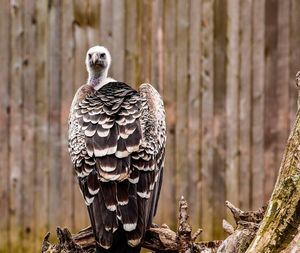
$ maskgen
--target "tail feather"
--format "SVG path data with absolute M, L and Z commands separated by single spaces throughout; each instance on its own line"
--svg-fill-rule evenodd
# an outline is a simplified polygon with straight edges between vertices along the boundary
M 114 234 L 113 240 L 113 244 L 112 245 L 109 249 L 105 249 L 100 246 L 97 246 L 96 249 L 96 253 L 139 253 L 141 249 L 141 246 L 133 247 L 132 247 L 128 245 L 126 236 L 125 232 L 121 226 Z

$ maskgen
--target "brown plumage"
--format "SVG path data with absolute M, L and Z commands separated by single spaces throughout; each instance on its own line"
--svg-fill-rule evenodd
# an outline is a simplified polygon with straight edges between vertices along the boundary
M 156 211 L 162 180 L 166 134 L 165 116 L 163 103 L 157 91 L 149 84 L 142 84 L 138 92 L 127 85 L 107 77 L 107 73 L 110 63 L 110 54 L 105 48 L 97 46 L 90 49 L 87 54 L 86 63 L 89 74 L 88 83 L 79 88 L 75 96 L 70 110 L 69 127 L 69 151 L 78 179 L 80 188 L 87 206 L 95 237 L 99 245 L 98 252 L 139 252 L 140 244 L 146 230 L 151 224 Z

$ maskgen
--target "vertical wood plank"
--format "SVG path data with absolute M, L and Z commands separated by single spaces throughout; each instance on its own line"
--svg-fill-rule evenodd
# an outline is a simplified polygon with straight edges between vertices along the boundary
M 10 141 L 9 145 L 10 151 L 9 159 L 10 173 L 10 187 L 9 185 L 10 193 L 10 223 L 11 231 L 10 238 L 12 247 L 11 252 L 22 252 L 23 242 L 23 234 L 22 230 L 23 220 L 23 209 L 22 205 L 23 195 L 22 179 L 23 173 L 23 152 L 22 145 L 23 131 L 22 127 L 23 123 L 22 111 L 23 101 L 23 50 L 24 37 L 23 16 L 23 0 L 11 2 L 11 35 L 12 33 L 11 42 L 11 69 L 10 76 L 11 74 L 10 97 Z
M 87 13 L 87 20 L 88 24 L 86 28 L 87 35 L 88 39 L 88 43 L 89 47 L 90 47 L 101 44 L 100 37 L 100 17 L 101 19 L 100 10 L 100 1 L 98 0 L 88 0 Z
M 274 178 L 273 185 L 274 185 L 277 177 L 280 164 L 288 137 L 290 131 L 289 122 L 289 75 L 290 77 L 289 69 L 289 65 L 290 39 L 289 35 L 290 31 L 290 1 L 278 1 L 278 5 L 277 36 L 277 67 L 276 65 L 277 70 L 275 70 L 277 74 L 276 99 L 278 105 L 277 116 L 278 114 L 277 129 L 278 134 L 276 143 L 277 147 L 276 151 L 277 153 L 277 158 L 274 170 Z M 271 196 L 272 188 L 269 193 L 270 195 L 264 196 L 266 197 Z M 268 195 L 268 192 L 264 193 Z
M 74 9 L 76 18 L 75 35 L 75 73 L 76 71 L 75 80 L 75 87 L 74 95 L 78 87 L 85 83 L 87 78 L 87 73 L 85 63 L 85 58 L 88 48 L 99 44 L 105 46 L 110 50 L 110 48 L 106 45 L 105 41 L 100 40 L 100 34 L 102 34 L 102 29 L 101 31 L 100 26 L 102 15 L 101 10 L 105 12 L 104 7 L 102 6 L 100 1 L 91 0 L 86 2 L 80 1 L 76 1 Z M 90 223 L 88 216 L 87 209 L 80 192 L 76 176 L 74 176 L 74 209 L 75 228 L 79 229 L 83 226 L 85 226 Z M 111 17 L 107 16 L 107 20 Z M 110 10 L 105 10 L 111 12 L 111 8 Z M 105 14 L 109 15 L 109 13 Z
M 73 196 L 74 192 L 73 185 L 74 177 L 73 172 L 73 168 L 68 150 L 68 118 L 70 107 L 75 91 L 74 82 L 75 84 L 74 75 L 74 65 L 75 59 L 74 55 L 75 51 L 75 45 L 73 29 L 74 15 L 73 2 L 69 1 L 63 1 L 62 4 L 62 48 L 63 56 L 61 60 L 62 67 L 61 98 L 61 110 L 60 114 L 61 118 L 60 120 L 61 130 L 61 163 L 62 177 L 61 181 L 62 187 L 61 199 L 62 203 L 62 212 L 64 215 L 61 226 L 65 226 L 73 229 L 75 228 L 74 211 L 74 200 Z
M 138 1 L 136 0 L 126 0 L 125 3 L 125 32 L 126 36 L 125 41 L 125 64 L 124 68 L 125 74 L 125 82 L 129 84 L 136 89 L 137 85 L 137 77 L 138 73 L 137 68 L 137 49 L 138 51 L 137 44 L 137 29 L 136 31 L 137 21 Z
M 39 221 L 35 223 L 37 235 L 36 242 L 40 247 L 40 242 L 45 234 L 48 230 L 49 226 L 48 220 L 49 210 L 49 161 L 48 156 L 49 152 L 49 127 L 48 114 L 49 110 L 48 75 L 48 19 L 49 18 L 48 11 L 48 1 L 38 1 L 36 4 L 37 28 L 37 41 L 39 41 L 36 46 L 36 55 L 39 55 L 36 59 L 36 97 L 35 101 L 36 105 L 36 154 L 35 158 L 36 170 L 36 191 L 35 200 L 36 220 Z
M 183 196 L 187 199 L 188 203 L 192 202 L 189 193 L 189 187 L 190 183 L 188 180 L 190 171 L 187 167 L 187 158 L 186 154 L 187 146 L 187 121 L 188 109 L 186 101 L 188 100 L 188 87 L 189 83 L 188 74 L 188 43 L 189 19 L 189 7 L 190 1 L 182 0 L 177 0 L 177 15 L 176 22 L 177 20 L 176 39 L 176 126 L 175 130 L 176 158 L 176 173 L 177 203 L 181 196 Z
M 146 5 L 144 0 L 139 0 L 141 1 L 137 1 L 136 18 L 135 34 L 136 38 L 135 43 L 136 52 L 135 59 L 135 81 L 133 85 L 137 90 L 144 77 L 144 69 L 148 69 L 142 63 L 143 54 L 148 54 L 147 51 L 148 50 L 142 51 L 143 41 L 143 22 L 146 18 L 144 16 L 144 11 L 143 9 Z M 151 37 L 151 34 L 149 34 L 149 37 Z M 145 43 L 145 49 L 147 45 Z
M 152 37 L 152 48 L 154 49 L 152 53 L 152 58 L 151 65 L 152 63 L 151 75 L 151 79 L 157 89 L 162 96 L 164 96 L 163 83 L 163 77 L 164 73 L 162 72 L 164 71 L 163 64 L 164 66 L 163 59 L 164 50 L 163 43 L 164 38 L 163 27 L 163 1 L 157 0 L 152 4 L 154 5 L 152 14 L 154 18 L 152 18 L 153 22 L 152 23 L 153 36 Z M 155 18 L 155 17 L 159 17 L 160 18 Z
M 227 10 L 226 1 L 215 1 L 214 6 L 215 15 L 214 16 L 214 74 L 213 79 L 214 83 L 213 92 L 213 102 L 214 100 L 213 109 L 214 113 L 213 118 L 213 128 L 208 131 L 213 131 L 213 139 L 211 140 L 213 143 L 213 168 L 212 166 L 213 174 L 212 184 L 213 200 L 212 205 L 214 210 L 219 210 L 214 212 L 212 228 L 213 226 L 213 238 L 220 239 L 224 233 L 219 224 L 221 224 L 225 216 L 225 210 L 224 206 L 225 200 L 225 180 L 226 158 L 225 154 L 226 136 L 225 125 L 226 127 L 226 51 L 226 12 Z
M 35 1 L 24 0 L 24 37 L 23 60 L 23 79 L 24 87 L 23 96 L 24 100 L 23 107 L 23 150 L 24 154 L 23 173 L 22 177 L 23 183 L 23 191 L 24 195 L 22 200 L 24 221 L 23 226 L 24 239 L 23 248 L 23 252 L 35 252 L 35 241 L 36 237 L 35 224 L 36 210 L 34 209 L 35 203 L 35 190 L 34 188 L 36 179 L 35 178 L 36 171 L 35 160 L 35 114 L 36 109 L 35 98 L 36 85 L 35 74 L 36 27 Z
M 74 11 L 74 19 L 75 19 L 73 28 L 74 32 L 75 40 L 75 65 L 74 70 L 75 88 L 76 91 L 81 85 L 85 84 L 87 79 L 87 75 L 85 63 L 85 59 L 86 53 L 89 48 L 88 42 L 88 38 L 86 32 L 86 28 L 88 25 L 88 1 L 75 0 L 73 9 Z
M 0 94 L 1 98 L 0 103 L 0 159 L 1 162 L 0 167 L 0 208 L 1 212 L 0 225 L 0 252 L 11 252 L 9 248 L 9 237 L 10 231 L 9 220 L 10 216 L 9 209 L 9 175 L 10 171 L 9 164 L 9 119 L 10 115 L 9 110 L 9 101 L 10 93 L 9 95 L 10 69 L 10 10 L 9 1 L 4 1 L 0 9 L 0 36 L 2 39 L 0 45 L 0 61 L 2 64 L 0 71 L 0 77 L 1 81 L 0 90 Z
M 60 127 L 61 99 L 61 30 L 61 0 L 53 0 L 50 7 L 49 34 L 49 110 L 49 122 L 50 126 L 49 131 L 49 177 L 50 175 L 49 182 L 50 187 L 49 194 L 49 214 L 50 230 L 54 232 L 56 228 L 62 221 L 61 210 L 59 207 L 61 202 L 61 191 L 62 187 L 61 180 L 61 156 L 60 147 L 61 131 Z
M 154 0 L 152 6 L 152 22 L 151 26 L 152 30 L 152 34 L 151 53 L 152 51 L 151 58 L 151 75 L 150 77 L 152 85 L 157 89 L 162 96 L 163 96 L 163 44 L 163 8 L 163 1 L 158 0 Z M 146 82 L 143 79 L 142 82 Z
M 113 16 L 112 39 L 113 37 L 112 44 L 112 68 L 113 78 L 117 80 L 124 81 L 125 47 L 125 0 L 113 0 Z
M 85 59 L 86 53 L 88 49 L 88 39 L 86 35 L 86 29 L 88 22 L 88 17 L 87 13 L 88 9 L 88 2 L 84 1 L 76 0 L 74 3 L 74 14 L 75 22 L 74 26 L 75 46 L 75 50 L 74 54 L 75 58 L 74 74 L 74 82 L 75 86 L 74 89 L 75 91 L 82 85 L 86 83 L 87 78 L 87 74 L 85 64 Z M 73 187 L 74 195 L 74 213 L 75 229 L 77 230 L 88 225 L 89 221 L 86 206 L 83 200 L 82 194 L 80 192 L 77 179 L 75 175 L 75 171 L 73 171 L 74 175 Z
M 152 32 L 152 28 L 154 20 L 152 20 L 152 9 L 153 1 L 141 0 L 138 3 L 138 13 L 137 28 L 138 35 L 137 33 L 138 55 L 138 68 L 137 72 L 138 76 L 137 81 L 138 82 L 137 87 L 143 82 L 150 82 L 151 74 L 151 60 L 152 48 L 151 50 L 153 36 Z
M 290 13 L 290 46 L 291 44 L 290 53 L 290 84 L 289 97 L 290 125 L 290 130 L 292 126 L 296 116 L 297 106 L 297 101 L 298 95 L 297 88 L 295 88 L 295 78 L 296 74 L 300 69 L 300 34 L 299 30 L 300 16 L 300 2 L 296 0 L 291 0 Z
M 201 161 L 202 165 L 201 170 L 201 200 L 202 210 L 201 223 L 204 230 L 203 239 L 210 240 L 213 236 L 213 205 L 212 207 L 213 199 L 213 193 L 211 190 L 213 186 L 213 145 L 212 141 L 213 137 L 213 112 L 214 98 L 213 94 L 214 84 L 214 45 L 213 41 L 214 27 L 214 1 L 207 0 L 203 0 L 201 19 L 202 17 L 202 34 L 201 38 L 202 48 L 202 62 L 201 77 L 203 86 L 202 95 L 202 126 L 201 130 L 202 140 L 202 146 Z
M 278 56 L 277 53 L 277 36 L 278 28 L 277 30 L 278 10 L 278 1 L 274 0 L 267 0 L 266 3 L 265 23 L 266 27 L 265 34 L 265 46 L 266 44 L 265 53 L 266 60 L 265 69 L 265 91 L 264 89 L 265 97 L 264 116 L 265 120 L 264 125 L 264 165 L 265 176 L 264 181 L 264 200 L 267 201 L 270 197 L 273 189 L 279 166 L 279 159 L 277 151 L 278 133 L 278 128 L 275 126 L 278 125 L 278 117 L 279 103 L 276 90 L 279 84 L 277 77 L 277 71 L 276 60 Z
M 102 0 L 101 1 L 101 9 L 100 24 L 100 28 L 101 44 L 106 47 L 110 50 L 110 45 L 112 45 L 112 18 L 113 14 L 112 9 L 112 1 Z
M 100 25 L 100 30 L 101 44 L 104 46 L 112 53 L 111 48 L 112 50 L 113 41 L 112 37 L 113 27 L 113 1 L 111 1 L 101 0 L 101 6 Z M 109 75 L 114 76 L 114 63 L 112 63 L 112 66 Z
M 187 151 L 187 167 L 189 171 L 188 177 L 190 201 L 189 203 L 190 207 L 190 216 L 195 225 L 194 227 L 200 226 L 200 220 L 201 215 L 200 210 L 201 203 L 200 202 L 200 187 L 201 183 L 200 179 L 201 177 L 200 172 L 200 160 L 201 144 L 200 140 L 201 118 L 200 119 L 201 111 L 201 77 L 200 73 L 201 65 L 201 31 L 199 28 L 201 25 L 201 1 L 197 0 L 191 0 L 189 8 L 189 21 L 190 25 L 189 36 L 189 71 L 190 82 L 188 94 L 188 143 L 186 153 Z
M 251 118 L 251 71 L 252 42 L 251 44 L 252 36 L 252 1 L 241 1 L 240 4 L 240 56 L 239 54 L 240 62 L 240 68 L 239 73 L 240 83 L 239 118 L 239 148 L 240 152 L 239 171 L 239 207 L 243 210 L 250 210 L 251 180 L 250 174 L 251 172 Z
M 158 214 L 162 222 L 168 224 L 175 229 L 177 213 L 177 204 L 175 198 L 176 194 L 175 177 L 176 166 L 175 159 L 175 132 L 176 110 L 176 91 L 174 87 L 176 80 L 176 78 L 174 74 L 176 70 L 176 56 L 172 50 L 175 46 L 176 26 L 175 20 L 176 16 L 176 2 L 172 0 L 165 0 L 163 8 L 164 14 L 164 23 L 163 30 L 165 34 L 164 39 L 164 54 L 163 58 L 164 64 L 163 87 L 164 91 L 168 95 L 164 97 L 164 101 L 166 113 L 167 125 L 167 132 L 166 157 L 164 173 L 164 179 L 161 192 L 163 193 L 160 198 Z
M 252 88 L 252 137 L 252 161 L 251 182 L 252 186 L 251 191 L 251 202 L 252 210 L 261 207 L 263 203 L 262 197 L 264 188 L 263 189 L 264 172 L 263 168 L 264 164 L 264 131 L 263 133 L 264 125 L 264 82 L 265 60 L 264 56 L 265 30 L 263 25 L 265 18 L 265 1 L 257 0 L 253 0 L 252 19 L 253 34 L 252 41 Z
M 239 0 L 229 0 L 227 8 L 227 42 L 228 40 L 226 51 L 227 55 L 226 74 L 226 166 L 226 170 L 225 174 L 226 180 L 226 199 L 237 205 L 239 201 L 239 190 L 238 173 L 239 151 L 238 146 L 239 142 L 238 138 L 239 134 L 238 130 L 239 128 L 238 122 L 239 115 L 238 111 L 239 99 L 239 74 L 238 76 L 239 65 Z M 227 209 L 227 218 L 233 217 Z

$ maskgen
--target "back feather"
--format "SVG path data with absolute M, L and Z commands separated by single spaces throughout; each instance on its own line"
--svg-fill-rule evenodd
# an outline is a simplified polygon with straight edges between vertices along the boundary
M 97 252 L 140 252 L 140 243 L 147 229 L 151 226 L 153 217 L 155 215 L 161 186 L 163 170 L 165 141 L 166 139 L 165 118 L 162 100 L 157 92 L 151 85 L 145 84 L 141 86 L 139 93 L 123 83 L 113 82 L 105 85 L 97 91 L 84 86 L 78 91 L 73 101 L 70 116 L 69 141 L 69 149 L 82 193 L 85 200 L 96 240 L 99 245 Z

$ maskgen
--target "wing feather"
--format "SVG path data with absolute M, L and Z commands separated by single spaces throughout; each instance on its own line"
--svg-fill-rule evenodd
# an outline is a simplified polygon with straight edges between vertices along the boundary
M 71 110 L 70 121 L 69 139 L 71 156 L 78 176 L 80 188 L 86 202 L 96 240 L 103 248 L 108 248 L 112 245 L 115 231 L 122 229 L 126 234 L 128 244 L 133 247 L 139 244 L 146 230 L 151 224 L 155 213 L 161 185 L 164 156 L 165 136 L 165 121 L 162 101 L 156 90 L 150 85 L 142 85 L 138 93 L 125 84 L 114 82 L 105 85 L 97 91 L 92 90 L 88 87 L 82 88 L 86 93 L 77 95 L 82 99 L 74 103 Z
M 114 182 L 104 182 L 100 184 L 100 186 L 102 195 L 106 208 L 111 211 L 115 211 L 117 209 L 117 205 L 116 190 L 117 192 L 116 183 Z

